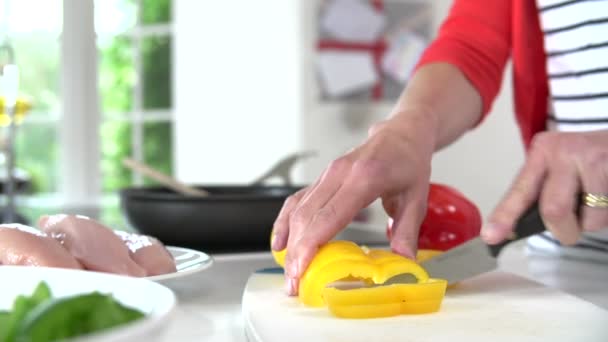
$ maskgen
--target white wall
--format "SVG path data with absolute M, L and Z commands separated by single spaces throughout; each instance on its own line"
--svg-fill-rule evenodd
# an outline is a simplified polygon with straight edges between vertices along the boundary
M 176 177 L 186 182 L 207 184 L 212 183 L 247 183 L 255 178 L 280 157 L 297 149 L 299 145 L 299 120 L 301 116 L 299 69 L 300 54 L 298 3 L 294 1 L 274 0 L 223 0 L 219 1 L 175 0 L 174 5 L 174 46 L 175 154 Z
M 175 0 L 175 14 L 176 27 L 175 50 L 176 157 L 177 176 L 186 182 L 241 182 L 253 178 L 283 154 L 304 149 L 317 149 L 320 155 L 297 168 L 297 179 L 307 183 L 315 179 L 329 162 L 363 140 L 370 124 L 384 118 L 391 108 L 391 104 L 377 105 L 318 105 L 312 101 L 316 85 L 312 71 L 314 30 L 309 19 L 314 13 L 316 0 L 231 0 L 215 1 Z M 433 164 L 433 181 L 443 182 L 457 187 L 478 204 L 484 214 L 488 214 L 510 182 L 523 159 L 523 150 L 513 118 L 510 77 L 506 77 L 502 92 L 486 122 L 454 145 L 437 154 Z M 451 0 L 434 0 L 436 9 L 434 24 L 436 28 L 447 13 Z M 381 211 L 376 205 L 373 218 L 378 224 L 385 221 Z

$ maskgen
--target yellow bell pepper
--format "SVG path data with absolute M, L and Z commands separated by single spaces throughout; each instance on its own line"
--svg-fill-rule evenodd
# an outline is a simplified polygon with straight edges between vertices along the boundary
M 439 310 L 447 285 L 445 280 L 431 279 L 425 270 L 414 261 L 385 250 L 371 250 L 348 241 L 333 241 L 322 246 L 300 280 L 299 293 L 299 300 L 307 306 L 320 307 L 327 305 L 331 313 L 338 317 L 351 318 L 361 318 L 384 317 L 402 314 L 416 314 L 434 312 Z M 391 278 L 404 273 L 410 273 L 417 279 L 417 283 L 406 283 L 387 285 L 381 285 Z M 279 252 L 271 251 L 278 265 L 284 266 L 285 250 Z M 367 286 L 351 289 L 342 289 L 335 287 L 337 282 Z M 428 251 L 423 257 L 431 257 L 440 252 Z

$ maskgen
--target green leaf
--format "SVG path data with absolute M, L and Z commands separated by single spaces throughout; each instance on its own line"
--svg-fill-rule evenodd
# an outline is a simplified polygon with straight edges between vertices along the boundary
M 17 330 L 15 342 L 43 342 L 59 340 L 88 334 L 131 322 L 144 316 L 141 312 L 128 308 L 115 301 L 111 296 L 95 293 L 51 300 L 40 305 L 23 320 Z
M 32 295 L 29 297 L 21 295 L 15 299 L 12 310 L 6 319 L 6 323 L 3 336 L 5 342 L 10 342 L 14 341 L 16 332 L 17 329 L 29 313 L 42 303 L 48 301 L 51 297 L 51 292 L 47 284 L 42 281 L 35 289 Z
M 30 299 L 37 305 L 44 302 L 45 301 L 50 300 L 52 296 L 51 291 L 49 287 L 45 282 L 41 282 L 36 288 L 33 293 Z

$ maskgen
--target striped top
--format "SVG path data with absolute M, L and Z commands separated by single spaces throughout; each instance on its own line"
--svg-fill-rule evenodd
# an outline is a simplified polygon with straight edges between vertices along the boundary
M 608 0 L 537 0 L 545 45 L 550 94 L 547 126 L 548 130 L 575 132 L 608 129 Z M 531 251 L 608 262 L 608 229 L 593 233 L 585 233 L 577 244 L 571 247 L 561 246 L 552 234 L 547 232 L 528 239 L 528 245 Z
M 547 129 L 562 131 L 584 131 L 608 129 L 608 0 L 537 0 L 547 56 L 547 66 L 549 78 L 550 98 Z

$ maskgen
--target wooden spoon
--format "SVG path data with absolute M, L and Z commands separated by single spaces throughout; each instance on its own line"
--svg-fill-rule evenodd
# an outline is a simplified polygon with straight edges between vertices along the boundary
M 123 165 L 132 170 L 150 178 L 175 191 L 186 196 L 197 197 L 204 197 L 209 196 L 209 192 L 202 189 L 195 188 L 187 185 L 173 178 L 154 169 L 147 165 L 130 158 L 123 158 Z

